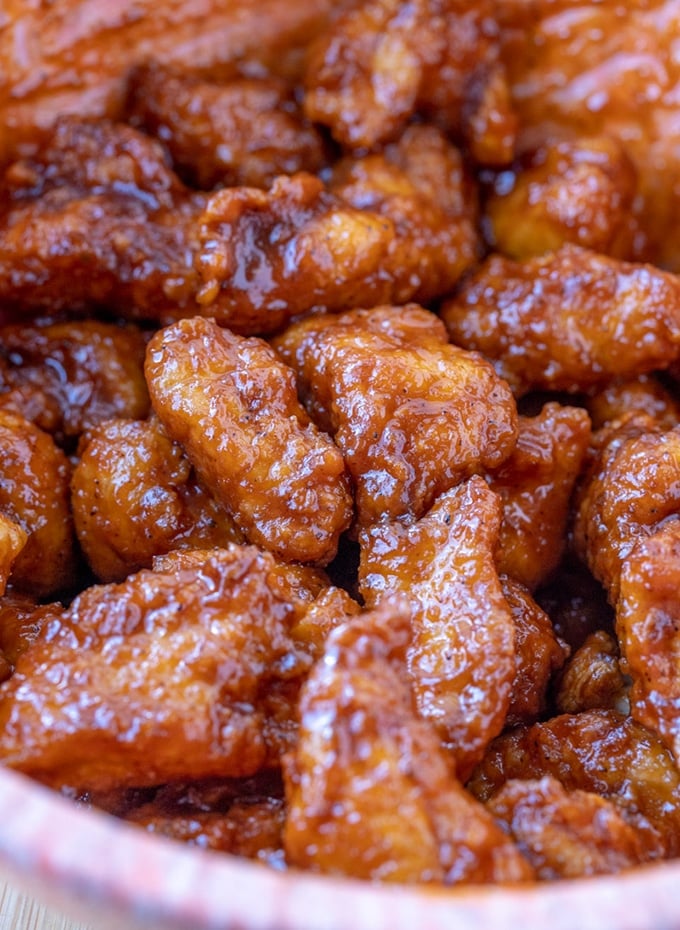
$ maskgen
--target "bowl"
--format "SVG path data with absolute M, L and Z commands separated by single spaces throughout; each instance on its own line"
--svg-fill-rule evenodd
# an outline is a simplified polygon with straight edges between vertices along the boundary
M 622 875 L 515 887 L 468 886 L 458 889 L 381 885 L 292 871 L 284 872 L 223 854 L 194 849 L 152 835 L 104 814 L 83 808 L 20 775 L 0 769 L 0 868 L 14 884 L 77 920 L 88 922 L 97 930 L 442 930 L 456 926 L 457 930 L 544 930 L 677 930 L 680 926 L 680 862 L 642 867 Z

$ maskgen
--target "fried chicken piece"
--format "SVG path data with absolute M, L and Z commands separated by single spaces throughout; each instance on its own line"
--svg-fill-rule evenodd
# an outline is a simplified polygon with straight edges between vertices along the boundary
M 521 260 L 555 251 L 567 242 L 622 259 L 631 259 L 634 254 L 634 240 L 639 224 L 632 211 L 637 188 L 637 174 L 622 143 L 609 135 L 546 144 L 523 157 L 519 163 L 496 177 L 485 205 L 485 226 L 488 240 L 494 249 L 514 259 Z
M 625 661 L 625 668 L 632 678 L 630 697 L 632 717 L 655 731 L 674 753 L 676 761 L 680 763 L 680 643 L 680 608 L 678 604 L 678 583 L 680 579 L 680 521 L 674 520 L 667 523 L 651 536 L 640 538 L 627 556 L 622 567 L 619 599 L 616 616 L 616 627 Z
M 343 160 L 332 170 L 327 189 L 321 180 L 304 173 L 277 179 L 268 192 L 250 188 L 227 189 L 213 194 L 198 222 L 199 248 L 194 262 L 204 284 L 197 296 L 203 312 L 241 332 L 269 333 L 281 328 L 290 318 L 320 306 L 332 312 L 386 303 L 427 302 L 448 293 L 477 256 L 479 244 L 474 203 L 470 195 L 460 153 L 434 127 L 414 126 L 381 154 Z
M 317 662 L 303 688 L 300 703 L 301 731 L 295 751 L 285 759 L 286 793 L 289 811 L 283 836 L 288 863 L 316 871 L 388 882 L 458 883 L 527 880 L 533 875 L 528 865 L 483 807 L 470 798 L 451 772 L 450 763 L 429 723 L 416 716 L 405 672 L 405 654 L 410 635 L 409 612 L 398 603 L 384 602 L 381 607 L 339 627 L 330 635 L 322 662 Z
M 580 490 L 573 531 L 575 549 L 605 588 L 612 606 L 617 604 L 621 571 L 637 540 L 653 534 L 667 519 L 676 519 L 680 513 L 680 427 L 665 431 L 659 428 L 656 422 L 644 414 L 633 414 L 596 434 L 597 453 Z
M 596 709 L 611 709 L 625 714 L 630 711 L 628 685 L 622 671 L 618 644 L 614 636 L 605 630 L 599 630 L 590 634 L 579 649 L 575 651 L 562 671 L 555 699 L 555 706 L 560 713 L 576 713 Z
M 316 173 L 324 166 L 326 159 L 325 145 L 319 132 L 304 119 L 285 82 L 271 78 L 265 79 L 243 78 L 221 85 L 155 64 L 135 70 L 131 80 L 130 120 L 165 143 L 179 174 L 196 187 L 207 190 L 217 186 L 243 185 L 267 188 L 278 174 L 291 174 L 301 171 Z
M 112 4 L 102 4 L 97 0 L 63 0 L 55 7 L 27 0 L 11 0 L 3 6 L 3 28 L 0 34 L 0 162 L 31 146 L 61 113 L 117 118 L 122 115 L 128 77 L 133 67 L 153 59 L 200 74 L 231 77 L 242 67 L 274 72 L 295 80 L 301 73 L 306 46 L 345 5 L 345 0 L 323 0 L 312 5 L 294 0 L 282 4 L 279 0 L 181 0 L 119 0 Z
M 103 422 L 85 434 L 79 448 L 79 457 L 71 478 L 71 504 L 77 537 L 90 567 L 99 580 L 106 582 L 120 581 L 133 572 L 151 567 L 153 556 L 164 554 L 175 548 L 216 547 L 244 540 L 229 514 L 197 481 L 194 470 L 179 444 L 171 440 L 156 420 L 145 421 L 114 419 Z
M 309 118 L 328 126 L 336 140 L 350 148 L 371 148 L 394 139 L 416 112 L 441 125 L 445 130 L 465 139 L 475 159 L 497 165 L 511 160 L 517 127 L 502 66 L 499 60 L 499 39 L 491 1 L 471 3 L 467 0 L 417 0 L 406 5 L 395 0 L 371 0 L 347 12 L 326 34 L 322 33 L 309 50 L 304 107 Z
M 49 435 L 24 418 L 0 409 L 0 514 L 20 528 L 27 538 L 24 545 L 14 559 L 9 579 L 13 587 L 41 598 L 67 590 L 73 582 L 76 570 L 76 560 L 74 548 L 74 533 L 69 501 L 70 463 Z
M 415 304 L 400 308 L 384 306 L 337 315 L 312 315 L 294 324 L 272 343 L 286 362 L 296 369 L 301 393 L 314 420 L 333 435 L 344 456 L 354 485 L 358 526 L 367 526 L 379 521 L 420 518 L 430 508 L 437 497 L 477 470 L 498 465 L 512 452 L 517 436 L 517 413 L 511 393 L 484 359 L 449 344 L 441 320 Z
M 558 566 L 565 547 L 571 496 L 587 452 L 590 435 L 590 421 L 586 411 L 548 402 L 537 417 L 520 417 L 517 444 L 513 452 L 500 467 L 486 476 L 490 486 L 502 499 L 504 513 L 497 556 L 498 569 L 533 590 L 546 581 Z
M 453 341 L 466 348 L 479 351 L 495 362 L 498 373 L 509 382 L 516 394 L 524 394 L 532 389 L 577 392 L 604 385 L 615 377 L 631 377 L 668 366 L 680 353 L 680 279 L 649 266 L 623 262 L 568 244 L 554 253 L 519 263 L 494 254 L 464 284 L 459 293 L 445 304 L 441 313 Z
M 509 706 L 505 722 L 505 727 L 534 722 L 546 712 L 548 688 L 555 674 L 564 664 L 570 652 L 568 645 L 556 636 L 549 617 L 532 598 L 530 592 L 520 583 L 508 577 L 501 577 L 502 591 L 513 616 L 516 667 Z
M 0 598 L 4 595 L 9 577 L 15 560 L 25 546 L 28 539 L 28 535 L 17 522 L 7 517 L 0 512 Z
M 85 429 L 110 417 L 144 418 L 150 409 L 143 368 L 146 341 L 141 331 L 130 325 L 123 327 L 91 320 L 43 325 L 9 325 L 0 327 L 0 354 L 5 365 L 0 372 L 0 407 L 18 412 L 61 440 L 80 435 Z
M 677 219 L 680 173 L 677 153 L 680 135 L 677 117 L 677 102 L 680 66 L 676 52 L 679 18 L 676 0 L 636 0 L 624 4 L 608 0 L 596 4 L 573 0 L 499 0 L 495 10 L 501 28 L 502 58 L 506 66 L 520 128 L 517 148 L 522 152 L 548 142 L 607 134 L 622 141 L 638 172 L 640 194 L 634 206 L 635 215 L 641 219 L 644 235 L 635 237 L 635 258 L 678 270 L 680 265 Z
M 539 779 L 510 781 L 489 801 L 487 808 L 515 841 L 522 853 L 534 867 L 539 880 L 550 880 L 616 873 L 630 868 L 646 860 L 643 845 L 635 828 L 625 820 L 616 806 L 595 793 L 576 789 L 568 792 L 555 778 L 545 776 Z
M 647 414 L 655 420 L 661 428 L 670 429 L 680 424 L 680 402 L 673 393 L 664 386 L 655 374 L 651 373 L 630 379 L 615 379 L 594 392 L 585 401 L 594 429 L 599 429 L 633 412 L 639 411 Z
M 559 780 L 567 791 L 580 790 L 591 792 L 615 803 L 626 821 L 637 830 L 642 843 L 645 859 L 672 858 L 680 851 L 680 775 L 671 754 L 656 735 L 632 719 L 611 711 L 595 710 L 574 715 L 562 715 L 528 727 L 522 727 L 498 737 L 490 746 L 485 758 L 466 787 L 480 800 L 487 801 L 511 779 L 534 779 L 551 776 Z
M 145 370 L 154 410 L 171 438 L 180 443 L 200 480 L 230 514 L 248 541 L 255 543 L 287 560 L 327 564 L 336 555 L 340 534 L 349 527 L 352 515 L 352 501 L 342 455 L 331 439 L 312 424 L 297 398 L 294 374 L 261 339 L 239 337 L 211 321 L 199 317 L 182 321 L 156 333 L 149 343 Z
M 413 632 L 408 651 L 408 667 L 419 715 L 433 723 L 440 737 L 449 746 L 462 781 L 482 756 L 489 741 L 501 731 L 508 711 L 515 674 L 515 624 L 499 580 L 493 556 L 497 542 L 501 516 L 500 500 L 479 476 L 440 496 L 427 515 L 409 527 L 397 522 L 375 525 L 360 533 L 361 554 L 359 572 L 359 590 L 368 608 L 377 605 L 387 596 L 403 595 L 411 606 Z
M 246 776 L 277 763 L 295 728 L 295 704 L 300 683 L 313 659 L 290 633 L 325 584 L 317 571 L 290 569 L 253 547 L 231 546 L 226 549 L 172 554 L 158 560 L 153 571 L 143 571 L 119 585 L 94 586 L 83 591 L 67 609 L 54 608 L 35 641 L 19 656 L 13 676 L 0 687 L 0 758 L 4 764 L 54 786 L 69 786 L 96 791 L 223 776 Z M 287 697 L 287 719 L 268 720 L 269 692 L 274 690 L 280 703 Z
M 278 865 L 283 861 L 283 830 L 285 819 L 285 808 L 282 796 L 269 796 L 257 787 L 258 779 L 233 781 L 223 793 L 219 785 L 213 786 L 201 782 L 184 786 L 169 786 L 161 789 L 149 800 L 129 810 L 122 815 L 126 822 L 136 824 L 148 832 L 204 849 L 210 849 Z M 231 796 L 241 786 L 242 793 Z

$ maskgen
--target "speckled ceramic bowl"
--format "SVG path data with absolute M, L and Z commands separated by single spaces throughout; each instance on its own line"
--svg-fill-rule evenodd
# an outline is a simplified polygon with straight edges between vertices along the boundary
M 76 919 L 90 922 L 98 930 L 295 930 L 445 930 L 650 930 L 680 930 L 680 862 L 646 867 L 624 875 L 519 888 L 478 887 L 450 890 L 383 886 L 293 872 L 286 873 L 224 855 L 200 851 L 156 837 L 107 816 L 77 808 L 68 801 L 20 776 L 0 769 L 0 869 L 17 884 Z

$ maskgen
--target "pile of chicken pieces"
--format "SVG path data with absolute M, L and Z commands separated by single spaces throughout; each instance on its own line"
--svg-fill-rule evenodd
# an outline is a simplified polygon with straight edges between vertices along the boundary
M 123 2 L 104 19 L 84 15 L 96 0 L 50 5 L 14 0 L 0 31 L 0 114 L 0 763 L 153 833 L 270 864 L 380 881 L 447 884 L 536 881 L 609 873 L 680 855 L 680 304 L 678 61 L 670 39 L 680 27 L 679 0 L 586 4 L 555 0 L 378 0 L 319 4 L 313 13 L 297 3 L 233 4 L 164 3 L 154 22 Z M 109 52 L 92 68 L 97 42 Z M 65 61 L 80 80 L 63 80 Z

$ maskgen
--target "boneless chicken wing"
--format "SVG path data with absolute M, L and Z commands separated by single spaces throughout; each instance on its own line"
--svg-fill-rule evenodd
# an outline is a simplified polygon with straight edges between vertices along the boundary
M 240 337 L 206 319 L 199 317 L 179 322 L 156 333 L 148 345 L 146 371 L 153 407 L 171 438 L 181 444 L 200 479 L 230 514 L 247 539 L 291 561 L 326 563 L 336 554 L 340 534 L 348 528 L 352 514 L 352 503 L 342 455 L 331 439 L 311 423 L 297 398 L 293 372 L 281 362 L 270 347 L 260 339 Z

